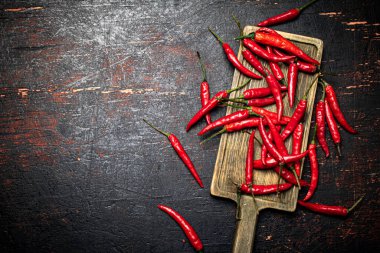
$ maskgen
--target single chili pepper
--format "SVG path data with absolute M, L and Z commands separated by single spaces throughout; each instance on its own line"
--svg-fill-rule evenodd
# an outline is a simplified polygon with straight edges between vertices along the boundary
M 291 9 L 285 12 L 269 18 L 265 20 L 260 22 L 257 26 L 262 27 L 270 26 L 279 24 L 296 19 L 300 14 L 303 10 L 318 0 L 313 0 L 303 6 L 298 8 Z
M 286 85 L 286 83 L 284 75 L 278 63 L 274 62 L 269 62 L 269 65 L 271 70 L 273 74 L 276 78 L 282 85 Z M 273 54 L 273 50 L 270 46 L 266 46 L 266 48 L 267 52 Z
M 245 67 L 238 59 L 233 50 L 228 43 L 224 43 L 218 35 L 213 31 L 209 28 L 209 30 L 219 42 L 221 44 L 228 59 L 234 67 L 240 71 L 243 74 L 251 78 L 256 79 L 262 79 L 262 77 L 254 73 Z
M 317 213 L 329 215 L 340 216 L 346 217 L 362 200 L 364 196 L 363 196 L 358 200 L 356 201 L 352 207 L 348 208 L 341 206 L 324 205 L 324 204 L 306 202 L 299 200 L 296 202 L 300 205 L 308 209 Z
M 293 173 L 285 168 L 281 167 L 283 168 L 281 170 L 280 166 L 278 166 L 273 169 L 277 174 L 278 174 L 286 181 L 294 185 L 298 185 L 303 187 L 304 186 L 309 186 L 309 182 L 308 184 L 305 180 L 298 180 Z
M 333 116 L 333 114 L 327 101 L 325 99 L 325 108 L 327 125 L 328 125 L 332 139 L 334 143 L 336 146 L 338 153 L 339 156 L 341 156 L 340 144 L 341 142 L 341 136 L 336 122 Z
M 245 178 L 246 184 L 251 185 L 253 184 L 253 169 L 254 151 L 255 132 L 256 131 L 252 131 L 252 132 L 249 139 L 248 146 L 246 161 L 245 174 Z
M 186 128 L 186 131 L 189 131 L 192 126 L 196 123 L 203 117 L 206 115 L 219 104 L 220 100 L 220 99 L 227 98 L 230 93 L 240 89 L 247 85 L 250 81 L 250 79 L 248 79 L 244 84 L 233 89 L 221 91 L 214 95 L 207 104 L 200 109 L 192 118 L 189 122 Z
M 275 126 L 270 118 L 266 116 L 264 116 L 268 123 L 269 128 L 276 147 L 279 152 L 282 156 L 285 156 L 289 154 L 286 147 L 284 142 L 281 136 L 277 130 Z
M 264 68 L 259 60 L 248 50 L 244 50 L 243 49 L 242 54 L 245 60 L 261 74 L 264 76 L 266 75 Z
M 357 134 L 358 132 L 350 126 L 346 119 L 345 118 L 341 110 L 337 99 L 336 94 L 332 86 L 322 79 L 321 80 L 324 85 L 325 85 L 326 95 L 326 100 L 327 100 L 333 114 L 338 123 L 348 132 L 353 134 Z
M 261 161 L 265 167 L 266 165 L 267 167 L 266 158 L 267 160 L 268 151 L 266 145 L 262 145 L 261 150 Z M 272 136 L 270 130 L 268 130 L 267 135 L 270 142 L 272 142 Z
M 302 145 L 304 128 L 302 123 L 299 123 L 295 129 L 293 133 L 292 150 L 292 155 L 296 155 L 300 153 L 301 153 L 301 149 Z M 301 169 L 301 165 L 300 161 L 296 161 L 294 164 L 294 168 L 297 175 L 300 176 Z
M 144 119 L 143 119 L 145 123 L 146 123 L 151 127 L 168 138 L 172 146 L 180 158 L 189 170 L 202 189 L 204 187 L 202 182 L 190 158 L 184 149 L 182 145 L 179 140 L 174 134 L 165 132 L 159 129 L 146 120 Z
M 248 106 L 262 107 L 270 105 L 275 104 L 275 100 L 274 97 L 268 97 L 266 98 L 259 98 L 246 100 L 236 99 L 228 99 L 227 101 L 236 103 L 240 103 L 244 104 Z M 285 94 L 283 92 L 282 97 L 283 97 L 287 94 Z
M 272 93 L 276 103 L 277 113 L 277 120 L 280 121 L 283 114 L 283 110 L 284 110 L 281 92 L 280 89 L 280 85 L 277 80 L 273 75 L 269 74 L 265 77 L 265 78 L 268 85 Z
M 319 172 L 317 156 L 315 139 L 316 135 L 317 124 L 316 123 L 314 130 L 313 138 L 311 142 L 308 147 L 309 153 L 309 157 L 311 173 L 311 181 L 310 186 L 306 195 L 302 201 L 306 201 L 310 199 L 313 195 L 316 189 L 318 184 Z
M 297 85 L 298 77 L 298 68 L 296 62 L 294 62 L 290 64 L 288 70 L 288 76 L 287 74 L 288 80 L 288 93 L 289 105 L 292 109 L 294 102 Z
M 250 185 L 246 184 L 242 184 L 240 188 L 240 191 L 243 193 L 248 194 L 261 195 L 265 195 L 273 193 L 275 193 L 278 191 L 282 192 L 287 190 L 291 188 L 294 185 L 289 183 L 283 183 L 285 184 L 280 184 L 277 189 L 277 184 L 269 185 L 254 185 L 251 187 Z
M 265 160 L 265 164 L 263 163 L 261 159 L 253 161 L 253 165 L 254 169 L 259 169 L 263 170 L 272 168 L 279 165 L 279 162 L 273 158 L 266 158 Z M 307 155 L 309 151 L 307 150 L 299 154 L 295 154 L 287 155 L 283 156 L 285 165 L 286 164 L 290 164 L 299 161 Z
M 245 90 L 241 96 L 237 97 L 239 99 L 247 99 L 260 98 L 268 96 L 272 94 L 270 88 L 266 87 L 261 87 L 263 88 L 254 88 Z M 280 86 L 280 90 L 282 91 L 286 91 L 289 89 L 285 86 Z
M 206 105 L 209 101 L 210 97 L 209 83 L 208 85 L 206 71 L 205 67 L 203 63 L 199 52 L 197 52 L 197 54 L 200 64 L 202 72 L 203 78 L 203 80 L 200 86 L 200 95 L 201 103 L 202 107 Z M 207 123 L 208 124 L 212 123 L 210 114 L 206 114 L 205 118 Z
M 258 56 L 268 61 L 273 62 L 282 62 L 294 59 L 296 57 L 294 56 L 278 56 L 274 54 L 270 54 L 263 48 L 250 38 L 246 38 L 241 41 L 243 41 L 243 45 L 247 48 L 253 53 Z
M 257 31 L 244 36 L 240 36 L 234 39 L 238 40 L 246 38 L 250 38 L 254 40 L 259 43 L 270 46 L 282 49 L 289 53 L 298 57 L 310 63 L 317 64 L 315 65 L 320 65 L 320 63 L 316 60 L 307 55 L 307 54 L 294 44 L 280 35 L 278 34 L 270 33 L 262 31 L 261 32 Z
M 302 61 L 298 60 L 297 59 L 296 63 L 299 71 L 306 73 L 308 73 L 312 74 L 316 72 L 317 72 L 318 68 L 316 65 Z M 281 56 L 288 56 L 279 50 L 274 48 L 273 50 L 276 55 Z M 286 61 L 287 64 L 291 64 L 293 61 L 294 60 L 290 60 Z
M 161 210 L 168 214 L 172 219 L 174 219 L 184 232 L 187 237 L 188 238 L 190 243 L 198 253 L 203 253 L 203 245 L 199 237 L 192 226 L 191 226 L 189 222 L 184 219 L 180 214 L 173 209 L 167 206 L 163 205 L 158 205 L 157 207 Z
M 329 149 L 326 139 L 325 132 L 326 117 L 325 102 L 325 89 L 323 85 L 322 86 L 323 90 L 323 94 L 319 102 L 317 103 L 316 108 L 316 123 L 318 127 L 317 129 L 317 133 L 316 133 L 318 141 L 320 144 L 322 149 L 325 153 L 326 157 L 328 157 L 330 152 Z
M 268 151 L 274 159 L 280 162 L 280 164 L 282 164 L 284 163 L 284 159 L 283 157 L 276 147 L 272 144 L 267 135 L 265 131 L 264 124 L 262 118 L 260 118 L 258 127 L 262 140 L 263 144 L 267 147 Z

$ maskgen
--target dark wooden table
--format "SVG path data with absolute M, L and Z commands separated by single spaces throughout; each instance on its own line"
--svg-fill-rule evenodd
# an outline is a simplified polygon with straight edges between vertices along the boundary
M 206 29 L 211 25 L 236 51 L 239 45 L 231 40 L 238 32 L 230 14 L 236 14 L 244 24 L 253 24 L 280 11 L 302 5 L 305 1 L 128 1 L 17 1 L 5 0 L 0 3 L 1 52 L 0 69 L 0 252 L 194 252 L 177 225 L 155 207 L 160 203 L 171 206 L 183 214 L 195 227 L 209 252 L 230 252 L 235 228 L 235 204 L 227 200 L 210 197 L 209 188 L 219 142 L 218 138 L 201 147 L 196 133 L 205 123 L 199 124 L 189 133 L 184 132 L 185 124 L 199 107 L 199 85 L 201 74 L 196 55 L 197 49 L 204 56 L 213 93 L 230 86 L 233 69 L 225 59 L 222 50 Z M 313 200 L 331 204 L 351 205 L 361 195 L 366 194 L 363 203 L 346 219 L 318 215 L 301 208 L 292 213 L 269 210 L 260 213 L 254 248 L 254 252 L 378 252 L 380 235 L 379 186 L 379 72 L 380 26 L 378 1 L 363 0 L 331 1 L 321 0 L 305 11 L 299 20 L 275 27 L 280 30 L 320 38 L 325 42 L 322 69 L 326 79 L 335 85 L 342 107 L 348 119 L 361 133 L 355 137 L 342 131 L 344 157 L 338 158 L 328 134 L 333 157 L 320 160 L 320 185 Z M 147 118 L 158 126 L 174 133 L 180 138 L 197 167 L 206 187 L 200 189 L 165 139 L 143 123 L 142 118 Z M 224 108 L 211 114 L 214 119 L 224 114 Z

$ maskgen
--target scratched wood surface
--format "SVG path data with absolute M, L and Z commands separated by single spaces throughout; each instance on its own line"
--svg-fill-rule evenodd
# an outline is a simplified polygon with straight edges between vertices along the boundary
M 239 45 L 231 39 L 238 33 L 230 15 L 236 14 L 243 24 L 252 24 L 280 11 L 302 5 L 305 1 L 148 1 L 61 1 L 41 0 L 19 1 L 3 0 L 0 7 L 0 252 L 194 252 L 176 224 L 155 207 L 160 203 L 170 205 L 184 215 L 195 227 L 209 252 L 230 252 L 235 228 L 235 204 L 231 201 L 210 196 L 210 186 L 219 140 L 214 140 L 201 147 L 196 133 L 205 123 L 198 124 L 187 134 L 184 130 L 185 124 L 199 108 L 198 92 L 201 75 L 195 51 L 199 50 L 205 60 L 212 92 L 229 87 L 233 72 L 221 49 L 206 29 L 209 25 L 237 50 Z M 354 137 L 342 131 L 344 156 L 338 159 L 328 134 L 332 157 L 325 160 L 319 148 L 321 172 L 318 190 L 313 200 L 331 204 L 351 205 L 360 195 L 367 193 L 364 201 L 348 219 L 320 216 L 300 208 L 293 213 L 270 210 L 262 211 L 257 225 L 254 252 L 379 252 L 380 231 L 379 169 L 379 60 L 380 26 L 378 1 L 329 1 L 321 0 L 304 12 L 301 19 L 275 27 L 279 30 L 319 38 L 324 42 L 322 69 L 327 80 L 335 85 L 340 102 L 349 120 L 361 133 Z M 179 137 L 193 160 L 206 186 L 201 190 L 164 138 L 151 130 L 142 121 L 143 116 Z M 223 115 L 226 111 L 222 108 L 212 113 L 213 119 Z M 310 179 L 306 162 L 304 179 Z

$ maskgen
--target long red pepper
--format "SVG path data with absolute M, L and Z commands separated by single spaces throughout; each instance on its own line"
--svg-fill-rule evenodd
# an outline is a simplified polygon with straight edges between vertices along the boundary
M 336 122 L 334 118 L 333 114 L 327 101 L 325 101 L 325 108 L 327 125 L 328 125 L 332 139 L 334 143 L 336 146 L 338 153 L 339 157 L 341 155 L 340 146 L 341 140 L 341 136 Z
M 265 167 L 266 165 L 267 167 L 266 158 L 267 160 L 268 151 L 266 145 L 262 145 L 261 150 L 261 160 Z M 268 138 L 272 143 L 273 139 L 271 133 L 270 129 L 269 131 L 268 129 L 267 136 L 268 134 Z
M 245 90 L 241 96 L 237 97 L 238 98 L 243 99 L 241 98 L 247 99 L 260 98 L 268 96 L 272 94 L 270 88 L 266 87 L 263 87 L 259 88 L 254 88 Z M 288 88 L 285 86 L 281 86 L 280 89 L 282 91 L 287 91 Z
M 321 146 L 322 149 L 325 153 L 326 157 L 328 157 L 330 153 L 328 145 L 326 140 L 325 131 L 326 118 L 325 101 L 325 89 L 323 85 L 322 86 L 323 90 L 323 94 L 320 100 L 317 104 L 316 107 L 316 111 L 315 115 L 316 115 L 317 133 L 316 133 L 318 141 Z
M 276 78 L 282 85 L 286 85 L 286 83 L 284 75 L 278 63 L 274 62 L 269 62 L 269 65 L 271 70 L 273 74 Z M 266 46 L 266 48 L 267 52 L 273 54 L 273 50 L 270 46 Z
M 245 183 L 248 185 L 252 185 L 253 183 L 253 169 L 254 151 L 255 132 L 256 131 L 252 131 L 252 132 L 249 139 L 248 146 L 246 161 L 245 174 Z
M 294 44 L 280 35 L 279 34 L 269 33 L 262 31 L 256 31 L 258 32 L 253 32 L 248 35 L 242 36 L 236 38 L 234 39 L 239 40 L 245 38 L 251 38 L 255 40 L 257 42 L 266 45 L 279 48 L 308 62 L 313 64 L 320 65 L 320 63 L 316 60 L 307 55 L 307 54 Z
M 247 105 L 247 106 L 264 107 L 270 105 L 275 104 L 275 100 L 274 97 L 268 97 L 266 98 L 259 98 L 247 100 L 235 99 L 228 99 L 228 101 L 237 103 L 241 103 Z M 285 94 L 283 92 L 282 97 L 283 97 L 287 94 Z
M 277 120 L 280 121 L 283 114 L 284 107 L 283 104 L 281 92 L 280 87 L 280 85 L 277 80 L 273 75 L 269 74 L 265 77 L 265 78 L 268 85 L 272 93 L 276 103 L 277 113 Z
M 279 165 L 279 162 L 273 158 L 266 158 L 265 163 L 264 165 L 261 159 L 253 161 L 253 165 L 255 169 L 269 169 Z M 295 154 L 287 155 L 283 156 L 285 165 L 286 164 L 290 164 L 299 161 L 307 155 L 309 151 L 307 150 L 299 154 Z
M 337 121 L 344 129 L 350 133 L 355 134 L 359 133 L 354 129 L 349 124 L 345 118 L 341 110 L 337 99 L 336 94 L 332 86 L 330 85 L 322 79 L 321 80 L 324 85 L 325 85 L 326 95 L 326 99 L 328 102 L 332 112 L 334 116 Z
M 267 135 L 265 130 L 262 118 L 260 118 L 259 123 L 258 130 L 259 128 L 260 135 L 262 139 L 263 145 L 265 145 L 266 146 L 268 151 L 274 159 L 278 161 L 282 164 L 284 163 L 284 159 L 283 157 L 276 147 L 272 144 Z
M 303 137 L 304 128 L 302 123 L 299 123 L 295 129 L 293 133 L 292 150 L 292 155 L 296 155 L 300 153 L 301 152 Z M 296 161 L 294 164 L 294 168 L 297 175 L 300 176 L 301 168 L 301 163 L 300 161 Z
M 348 208 L 341 206 L 325 205 L 323 204 L 306 202 L 299 200 L 297 202 L 299 205 L 317 213 L 329 215 L 340 216 L 346 217 L 362 200 L 364 196 L 357 200 L 354 204 L 354 205 L 349 208 Z
M 207 104 L 200 109 L 192 118 L 189 122 L 186 128 L 186 131 L 189 131 L 192 126 L 196 123 L 203 117 L 206 115 L 219 104 L 220 100 L 224 98 L 227 98 L 230 93 L 240 89 L 247 85 L 250 81 L 250 79 L 248 79 L 244 84 L 233 89 L 221 91 L 214 95 Z
M 286 181 L 294 185 L 298 185 L 298 182 L 294 174 L 290 171 L 285 168 L 282 168 L 281 170 L 280 166 L 278 166 L 273 169 L 277 174 L 278 174 Z M 309 185 L 306 181 L 302 180 L 299 180 L 299 185 L 302 186 L 309 186 Z
M 207 78 L 206 71 L 205 67 L 203 63 L 199 52 L 197 52 L 197 54 L 200 64 L 202 72 L 203 78 L 203 80 L 200 86 L 200 95 L 201 103 L 202 107 L 206 105 L 209 101 L 210 97 L 209 83 L 207 82 Z M 206 114 L 205 118 L 207 123 L 208 124 L 212 123 L 210 114 Z
M 220 37 L 213 31 L 209 28 L 209 30 L 219 42 L 221 44 L 228 59 L 234 67 L 240 71 L 243 74 L 251 78 L 256 79 L 262 79 L 262 77 L 254 73 L 245 67 L 238 59 L 236 55 L 233 50 L 228 43 L 224 43 Z
M 288 76 L 287 74 L 288 81 L 288 93 L 289 105 L 292 109 L 294 102 L 297 85 L 298 75 L 298 67 L 296 63 L 297 62 L 294 62 L 290 64 L 288 68 Z
M 168 138 L 172 146 L 180 158 L 187 167 L 195 179 L 202 188 L 204 187 L 202 182 L 190 158 L 184 149 L 182 145 L 179 140 L 174 134 L 165 132 L 159 129 L 146 120 L 144 119 L 143 119 L 145 123 L 146 123 L 151 127 Z
M 303 6 L 298 8 L 291 9 L 283 13 L 276 15 L 265 20 L 260 22 L 257 26 L 263 27 L 275 25 L 279 24 L 296 19 L 300 14 L 303 10 L 318 0 L 313 0 Z
M 244 50 L 243 49 L 242 54 L 245 60 L 261 74 L 264 76 L 266 75 L 264 68 L 259 60 L 248 50 Z
M 258 56 L 268 61 L 273 62 L 283 62 L 294 59 L 296 57 L 292 56 L 276 56 L 278 55 L 268 53 L 267 51 L 250 38 L 246 38 L 241 41 L 243 41 L 243 45 L 247 48 L 253 53 Z
M 199 237 L 192 226 L 191 226 L 189 222 L 184 219 L 180 214 L 171 208 L 167 206 L 163 205 L 158 205 L 157 207 L 161 210 L 168 214 L 171 218 L 175 220 L 184 232 L 187 237 L 188 238 L 190 243 L 198 253 L 202 253 L 203 251 L 203 245 Z
M 270 185 L 255 185 L 251 186 L 248 184 L 242 184 L 240 188 L 240 191 L 243 193 L 248 194 L 261 195 L 265 195 L 278 192 L 278 191 L 282 192 L 287 190 L 291 188 L 294 185 L 290 183 L 283 183 L 285 184 L 276 185 L 278 184 Z
M 306 73 L 312 74 L 316 72 L 318 69 L 318 67 L 316 65 L 302 61 L 298 60 L 297 59 L 296 63 L 299 71 Z M 273 49 L 274 53 L 279 56 L 283 56 L 281 57 L 287 56 L 287 55 L 277 49 Z M 285 62 L 289 64 L 293 62 L 293 60 L 289 60 Z
M 279 151 L 282 156 L 284 156 L 288 155 L 288 152 L 283 139 L 282 138 L 280 134 L 277 130 L 275 125 L 274 125 L 272 121 L 269 117 L 265 116 L 266 121 L 267 119 L 269 129 L 270 129 L 272 137 L 278 151 Z
M 310 165 L 311 173 L 311 181 L 310 186 L 306 195 L 302 201 L 306 201 L 310 199 L 313 195 L 317 187 L 318 183 L 319 173 L 317 156 L 316 149 L 316 145 L 315 140 L 317 125 L 315 125 L 314 133 L 313 138 L 311 142 L 308 147 L 309 152 L 308 156 L 309 156 Z

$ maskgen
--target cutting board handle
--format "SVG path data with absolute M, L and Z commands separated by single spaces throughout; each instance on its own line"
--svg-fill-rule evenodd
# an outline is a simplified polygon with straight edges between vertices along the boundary
M 256 204 L 252 196 L 248 196 L 242 195 L 240 201 L 240 218 L 237 222 L 237 226 L 233 246 L 232 253 L 248 253 L 252 252 L 254 241 L 256 223 L 258 216 L 259 212 Z

